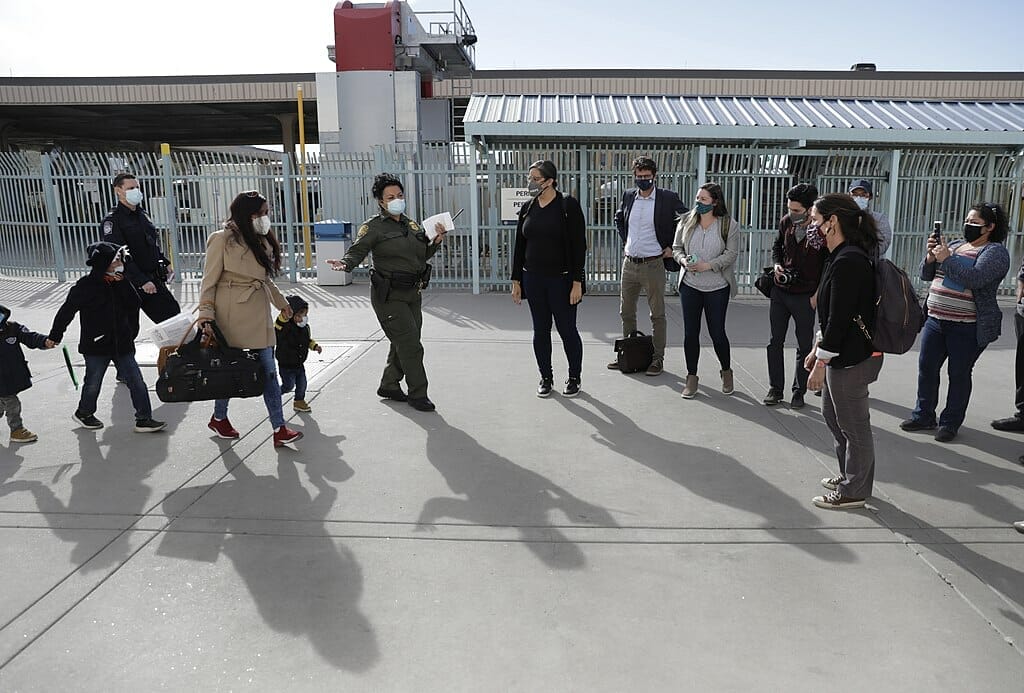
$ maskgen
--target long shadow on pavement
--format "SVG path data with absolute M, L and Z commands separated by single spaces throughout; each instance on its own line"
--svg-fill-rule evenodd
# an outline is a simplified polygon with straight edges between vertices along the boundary
M 665 439 L 640 428 L 629 416 L 583 392 L 577 399 L 557 399 L 569 411 L 595 428 L 594 439 L 615 452 L 648 468 L 701 497 L 749 512 L 760 514 L 764 519 L 764 529 L 786 541 L 791 541 L 781 530 L 797 528 L 818 534 L 814 526 L 822 524 L 817 516 L 733 458 L 710 449 Z M 849 549 L 821 535 L 795 545 L 820 559 L 837 562 L 854 562 L 855 556 Z M 589 404 L 596 412 L 584 407 L 581 402 Z
M 582 569 L 587 563 L 581 548 L 567 538 L 553 522 L 549 513 L 560 510 L 571 523 L 602 527 L 618 527 L 617 523 L 606 509 L 579 499 L 540 474 L 520 466 L 483 446 L 465 432 L 448 424 L 440 414 L 421 414 L 404 405 L 393 408 L 427 431 L 427 459 L 441 473 L 451 490 L 465 498 L 438 497 L 427 500 L 419 517 L 419 528 L 426 530 L 443 517 L 484 526 L 513 525 L 523 534 L 523 542 L 542 562 L 554 569 L 571 570 Z M 546 538 L 539 540 L 531 531 L 541 529 Z
M 352 551 L 332 538 L 323 523 L 337 497 L 337 491 L 318 470 L 306 470 L 317 491 L 315 498 L 302 486 L 295 463 L 281 454 L 277 476 L 254 474 L 239 458 L 231 447 L 222 456 L 231 478 L 215 484 L 183 488 L 166 498 L 162 507 L 168 517 L 177 519 L 201 497 L 204 505 L 218 509 L 218 518 L 210 519 L 215 531 L 177 531 L 172 521 L 157 550 L 160 555 L 214 563 L 221 552 L 229 558 L 249 590 L 263 620 L 276 631 L 307 637 L 319 655 L 335 668 L 359 672 L 370 670 L 379 658 L 379 649 L 372 625 L 358 607 L 363 590 L 363 573 Z M 253 520 L 271 521 L 282 518 L 303 522 L 301 533 L 253 535 Z

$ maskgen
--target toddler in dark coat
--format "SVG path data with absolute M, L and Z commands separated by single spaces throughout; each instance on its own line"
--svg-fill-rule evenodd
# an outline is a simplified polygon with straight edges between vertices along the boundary
M 6 415 L 11 430 L 10 443 L 29 443 L 37 440 L 38 436 L 24 427 L 21 415 L 21 404 L 18 394 L 31 387 L 31 374 L 21 345 L 37 349 L 49 349 L 54 347 L 55 343 L 44 335 L 32 331 L 26 326 L 10 321 L 11 311 L 4 306 L 0 306 L 0 416 Z
M 322 347 L 313 340 L 308 322 L 308 303 L 296 294 L 286 297 L 293 314 L 289 320 L 283 314 L 278 317 L 275 324 L 277 343 L 276 356 L 280 371 L 282 393 L 290 392 L 294 389 L 293 409 L 297 412 L 311 413 L 311 408 L 305 400 L 307 381 L 304 365 L 310 349 L 322 354 Z

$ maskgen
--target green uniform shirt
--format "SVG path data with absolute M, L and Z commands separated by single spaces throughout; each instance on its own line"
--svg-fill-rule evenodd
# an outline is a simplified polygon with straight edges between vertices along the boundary
M 404 215 L 397 221 L 388 215 L 378 214 L 365 221 L 360 227 L 355 241 L 341 261 L 351 270 L 358 266 L 369 253 L 373 251 L 373 264 L 375 269 L 388 276 L 393 272 L 413 273 L 418 274 L 424 271 L 427 260 L 436 253 L 439 245 L 431 242 L 417 223 Z

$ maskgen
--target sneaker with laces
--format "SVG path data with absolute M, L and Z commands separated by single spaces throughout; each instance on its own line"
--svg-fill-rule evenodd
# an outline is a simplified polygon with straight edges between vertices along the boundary
M 653 359 L 651 364 L 646 370 L 644 375 L 651 376 L 656 376 L 662 373 L 664 368 L 663 363 L 663 359 L 657 358 Z
M 38 440 L 38 436 L 25 428 L 22 427 L 11 431 L 10 438 L 10 443 L 29 443 Z
M 569 377 L 566 382 L 565 387 L 562 392 L 562 395 L 566 397 L 575 397 L 581 392 L 581 382 L 580 378 L 574 377 Z
M 311 406 L 304 400 L 293 400 L 293 410 L 297 412 L 308 413 L 312 411 Z
M 841 475 L 836 477 L 830 477 L 821 479 L 821 485 L 825 488 L 831 491 L 836 491 L 839 484 L 845 479 Z
M 208 426 L 218 437 L 226 439 L 236 439 L 240 437 L 239 433 L 231 424 L 227 418 L 219 419 L 211 416 Z
M 773 406 L 777 405 L 782 401 L 783 397 L 781 390 L 774 388 L 770 388 L 768 392 L 762 401 L 765 406 Z
M 104 424 L 100 421 L 92 414 L 84 415 L 77 411 L 72 416 L 72 418 L 85 428 L 94 430 L 103 428 Z
M 138 433 L 142 433 L 157 432 L 162 430 L 167 426 L 166 422 L 156 421 L 150 417 L 143 419 L 137 419 L 133 430 Z
M 790 405 L 792 409 L 799 409 L 804 407 L 805 403 L 804 394 L 801 392 L 794 392 L 791 397 L 791 405 Z
M 273 440 L 275 448 L 291 444 L 299 440 L 303 437 L 303 433 L 299 431 L 291 429 L 283 425 L 274 432 Z
M 545 398 L 551 395 L 553 387 L 553 378 L 542 378 L 537 389 L 537 397 Z
M 866 500 L 845 497 L 837 490 L 821 496 L 817 496 L 812 499 L 813 504 L 820 508 L 829 509 L 848 509 L 861 508 L 865 506 Z

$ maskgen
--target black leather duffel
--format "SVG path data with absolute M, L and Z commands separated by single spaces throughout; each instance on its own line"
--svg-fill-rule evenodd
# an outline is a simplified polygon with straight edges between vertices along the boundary
M 220 399 L 253 397 L 262 395 L 265 387 L 266 374 L 257 351 L 230 347 L 216 324 L 211 320 L 210 325 L 216 339 L 216 344 L 204 345 L 202 331 L 189 343 L 179 345 L 176 350 L 167 356 L 165 365 L 156 383 L 157 396 L 163 402 L 188 402 Z

